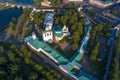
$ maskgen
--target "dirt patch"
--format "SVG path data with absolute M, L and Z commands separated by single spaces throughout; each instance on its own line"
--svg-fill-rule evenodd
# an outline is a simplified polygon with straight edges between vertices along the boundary
M 64 50 L 69 51 L 71 49 L 71 45 L 70 40 L 67 44 L 67 42 L 59 43 L 60 47 Z

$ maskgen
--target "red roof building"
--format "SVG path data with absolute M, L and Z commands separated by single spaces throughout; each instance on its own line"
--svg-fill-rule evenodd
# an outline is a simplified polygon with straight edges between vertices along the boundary
M 63 0 L 63 4 L 68 3 L 70 1 L 68 0 Z

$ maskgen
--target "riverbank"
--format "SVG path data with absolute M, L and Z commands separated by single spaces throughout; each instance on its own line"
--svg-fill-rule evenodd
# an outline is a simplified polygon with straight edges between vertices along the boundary
M 5 10 L 12 8 L 11 6 L 4 6 L 0 8 L 0 11 Z

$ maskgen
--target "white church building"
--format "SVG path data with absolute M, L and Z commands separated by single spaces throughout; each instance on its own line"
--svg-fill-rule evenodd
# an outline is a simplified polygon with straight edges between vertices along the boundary
M 42 33 L 43 40 L 46 42 L 52 42 L 53 40 L 53 34 L 52 30 L 53 22 L 53 18 L 54 14 L 52 13 L 46 13 L 44 21 L 44 29 Z
M 53 42 L 53 40 L 59 41 L 60 40 L 64 37 L 67 36 L 71 35 L 70 34 L 67 27 L 65 26 L 62 28 L 63 27 L 59 26 L 58 25 L 53 27 L 53 23 L 54 19 L 53 18 L 54 14 L 52 13 L 46 13 L 44 21 L 44 30 L 42 32 L 42 36 L 44 41 L 47 42 L 51 42 L 49 43 Z

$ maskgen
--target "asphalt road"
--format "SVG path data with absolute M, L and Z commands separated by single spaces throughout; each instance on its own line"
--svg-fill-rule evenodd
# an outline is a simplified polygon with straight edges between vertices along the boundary
M 110 42 L 112 42 L 110 48 L 109 54 L 107 62 L 107 64 L 105 72 L 103 79 L 103 80 L 107 80 L 107 79 L 109 72 L 110 67 L 113 54 L 114 44 L 115 37 L 116 31 L 117 30 L 112 30 L 111 34 L 112 34 L 111 38 L 109 39 L 113 40 Z

